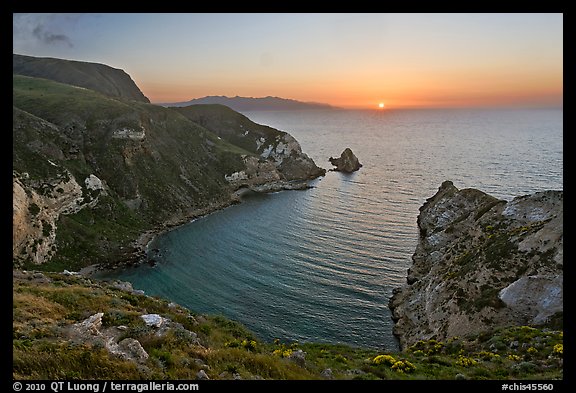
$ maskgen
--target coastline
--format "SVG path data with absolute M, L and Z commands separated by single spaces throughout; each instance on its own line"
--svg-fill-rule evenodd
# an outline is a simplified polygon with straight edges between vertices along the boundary
M 210 204 L 204 207 L 191 210 L 186 215 L 169 219 L 165 222 L 145 231 L 132 243 L 130 251 L 126 252 L 125 257 L 114 262 L 95 264 L 84 267 L 77 272 L 80 274 L 87 277 L 93 277 L 96 273 L 104 271 L 112 271 L 121 268 L 132 266 L 137 266 L 146 262 L 147 258 L 148 246 L 156 237 L 199 218 L 224 209 L 230 206 L 241 202 L 240 196 L 236 196 L 236 192 L 231 194 L 229 199 Z
M 89 265 L 79 270 L 78 274 L 88 277 L 94 277 L 98 272 L 107 271 L 112 271 L 121 268 L 140 265 L 148 261 L 147 255 L 149 245 L 156 237 L 188 223 L 242 202 L 242 196 L 249 192 L 262 193 L 269 193 L 281 191 L 300 190 L 305 190 L 314 187 L 309 185 L 309 180 L 287 181 L 274 181 L 251 187 L 242 187 L 232 192 L 226 199 L 211 203 L 204 207 L 193 209 L 183 216 L 173 217 L 151 229 L 145 231 L 132 243 L 130 251 L 126 252 L 125 258 L 109 263 L 104 263 Z M 310 180 L 317 180 L 320 176 Z

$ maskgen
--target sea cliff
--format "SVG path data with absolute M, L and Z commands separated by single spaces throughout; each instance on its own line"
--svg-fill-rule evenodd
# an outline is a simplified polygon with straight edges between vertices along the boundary
M 563 191 L 548 191 L 517 197 L 510 201 L 500 200 L 476 189 L 458 189 L 449 181 L 444 181 L 434 196 L 428 199 L 421 208 L 417 220 L 419 239 L 404 286 L 395 290 L 389 304 L 395 321 L 394 332 L 404 349 L 420 340 L 441 340 L 489 331 L 498 327 L 528 325 L 557 325 L 562 323 L 563 309 Z

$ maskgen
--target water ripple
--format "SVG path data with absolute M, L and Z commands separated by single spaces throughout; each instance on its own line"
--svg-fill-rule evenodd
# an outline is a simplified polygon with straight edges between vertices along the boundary
M 385 114 L 359 111 L 301 112 L 263 112 L 248 114 L 253 120 L 290 132 L 317 163 L 324 167 L 328 156 L 338 154 L 346 146 L 351 147 L 364 165 L 360 171 L 350 175 L 333 172 L 314 182 L 314 189 L 252 196 L 242 203 L 178 228 L 154 240 L 152 247 L 162 250 L 157 267 L 144 266 L 115 273 L 110 276 L 130 281 L 150 294 L 164 296 L 197 312 L 220 314 L 242 322 L 263 339 L 270 340 L 277 337 L 288 340 L 328 342 L 391 349 L 397 349 L 397 342 L 391 333 L 393 325 L 387 303 L 393 288 L 403 284 L 417 241 L 416 219 L 421 206 L 447 178 L 460 188 L 477 188 L 503 199 L 542 190 L 563 188 L 562 111 L 430 111 L 390 111 Z

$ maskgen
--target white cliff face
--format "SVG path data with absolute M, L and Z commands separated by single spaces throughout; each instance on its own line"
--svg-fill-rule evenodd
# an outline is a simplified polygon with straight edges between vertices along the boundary
M 555 313 L 563 311 L 563 284 L 562 275 L 553 276 L 551 275 L 536 275 L 534 276 L 524 276 L 514 282 L 503 289 L 499 293 L 499 297 L 508 307 L 511 311 L 528 319 L 530 324 L 542 324 Z
M 261 151 L 260 157 L 273 163 L 280 173 L 280 176 L 287 181 L 311 179 L 325 174 L 325 170 L 316 166 L 314 162 L 309 156 L 302 152 L 300 145 L 290 134 L 277 135 L 275 144 L 270 144 Z M 257 142 L 259 149 L 263 145 Z
M 93 192 L 88 198 L 83 192 L 82 188 L 70 172 L 64 169 L 57 178 L 43 182 L 40 187 L 27 186 L 27 176 L 13 173 L 13 250 L 14 260 L 24 261 L 28 260 L 36 264 L 40 264 L 49 260 L 56 250 L 56 236 L 57 222 L 61 214 L 73 214 L 84 208 L 95 206 L 98 202 L 98 197 L 104 190 L 104 184 L 93 174 L 84 180 L 85 187 Z
M 92 174 L 84 180 L 87 189 L 94 191 L 103 191 L 104 189 L 102 182 L 99 178 Z
M 245 166 L 245 170 L 235 172 L 224 177 L 229 182 L 234 189 L 237 189 L 244 186 L 249 187 L 256 186 L 271 182 L 279 181 L 282 177 L 274 165 L 274 164 L 269 161 L 260 161 L 257 157 L 251 156 L 243 156 Z
M 124 127 L 114 131 L 111 138 L 120 139 L 128 139 L 140 141 L 145 139 L 145 131 L 143 128 L 137 129 L 133 129 L 128 127 Z
M 299 155 L 303 153 L 298 142 L 290 134 L 284 134 L 281 136 L 276 136 L 276 144 L 270 144 L 261 152 L 260 156 L 265 159 L 272 159 L 277 167 L 282 164 L 284 160 L 292 155 Z M 265 141 L 261 137 L 259 142 L 257 139 L 257 150 L 259 150 Z
M 408 275 L 406 285 L 395 290 L 389 305 L 396 323 L 394 330 L 404 348 L 421 339 L 445 340 L 450 337 L 482 332 L 501 326 L 545 323 L 563 309 L 563 191 L 547 191 L 516 198 L 510 202 L 500 201 L 480 191 L 471 189 L 458 190 L 451 182 L 445 182 L 434 196 L 422 206 L 417 220 L 420 236 Z
M 248 180 L 248 176 L 245 171 L 239 171 L 237 172 L 233 172 L 233 173 L 229 175 L 225 175 L 225 180 L 226 180 L 231 183 L 240 183 L 243 181 Z

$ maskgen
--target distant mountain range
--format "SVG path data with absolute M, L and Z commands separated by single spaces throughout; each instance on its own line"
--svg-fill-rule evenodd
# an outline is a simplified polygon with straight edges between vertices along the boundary
M 219 104 L 227 106 L 238 112 L 249 111 L 268 110 L 273 111 L 296 110 L 324 110 L 337 109 L 336 107 L 326 104 L 320 103 L 304 102 L 295 100 L 269 96 L 256 98 L 252 97 L 245 97 L 208 96 L 184 102 L 157 104 L 166 107 L 183 107 L 191 105 L 204 104 Z

